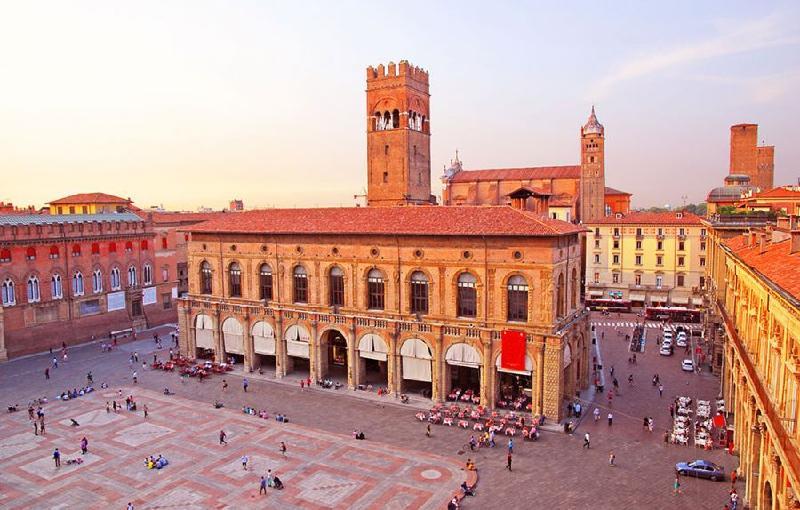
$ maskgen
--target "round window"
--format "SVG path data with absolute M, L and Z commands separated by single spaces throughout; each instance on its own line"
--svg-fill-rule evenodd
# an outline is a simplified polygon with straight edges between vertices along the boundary
M 514 251 L 513 254 L 513 258 L 518 260 L 522 258 L 522 253 L 519 251 Z
M 230 248 L 231 251 L 236 251 L 237 247 L 235 244 L 233 245 L 231 245 Z
M 463 251 L 462 255 L 464 259 L 468 259 L 472 257 L 472 253 L 469 251 Z
M 414 256 L 417 258 L 422 258 L 423 256 L 423 251 L 419 249 L 418 249 L 414 251 Z
M 370 250 L 370 254 L 374 257 L 376 257 L 379 255 L 379 251 L 377 248 L 373 248 Z

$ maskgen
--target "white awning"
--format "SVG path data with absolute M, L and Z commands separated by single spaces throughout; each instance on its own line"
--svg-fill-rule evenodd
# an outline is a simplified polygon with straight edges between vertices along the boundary
M 414 338 L 405 340 L 401 348 L 400 354 L 405 357 L 417 358 L 421 359 L 432 360 L 432 354 L 430 349 L 426 343 L 422 340 Z
M 402 379 L 415 380 L 425 382 L 432 382 L 432 361 L 428 359 L 415 358 L 407 356 L 402 356 Z
M 458 343 L 453 345 L 447 350 L 445 358 L 448 364 L 475 368 L 479 368 L 482 364 L 480 355 L 476 349 L 465 343 Z
M 252 332 L 254 344 L 254 352 L 257 354 L 276 355 L 275 337 L 273 328 L 268 322 L 260 321 L 255 323 L 252 329 Z
M 569 345 L 570 344 L 566 344 L 564 348 L 563 368 L 565 368 L 570 365 L 572 359 L 571 349 Z
M 383 339 L 379 336 L 369 332 L 360 339 L 358 348 L 360 357 L 364 358 L 373 359 L 380 361 L 386 361 L 387 357 L 388 349 Z
M 629 295 L 629 300 L 632 301 L 645 301 L 645 295 L 643 294 L 633 294 L 633 293 Z
M 588 294 L 593 297 L 602 297 L 604 294 L 605 293 L 601 290 L 590 290 Z
M 199 314 L 195 320 L 195 335 L 196 347 L 201 348 L 210 349 L 214 349 L 213 330 L 213 322 L 210 316 Z
M 222 326 L 223 330 L 224 347 L 226 353 L 244 354 L 243 343 L 243 328 L 239 321 L 234 318 L 229 318 L 224 321 Z
M 310 335 L 304 327 L 299 325 L 293 325 L 286 329 L 285 339 L 288 355 L 303 358 L 309 358 L 309 345 Z
M 692 304 L 697 305 L 703 305 L 704 301 L 702 297 L 692 297 L 691 300 Z
M 685 296 L 674 296 L 672 299 L 672 303 L 679 304 L 688 304 L 689 302 L 689 297 Z
M 525 370 L 523 371 L 512 370 L 501 366 L 502 352 L 497 357 L 496 364 L 496 368 L 498 372 L 510 373 L 518 375 L 530 376 L 532 375 L 533 363 L 532 358 L 526 354 L 525 359 Z

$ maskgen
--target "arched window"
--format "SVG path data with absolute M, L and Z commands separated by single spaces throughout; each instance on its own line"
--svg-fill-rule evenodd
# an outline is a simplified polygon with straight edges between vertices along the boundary
M 392 117 L 390 112 L 386 111 L 384 114 L 383 121 L 383 129 L 391 129 L 392 125 Z
M 73 295 L 78 296 L 82 296 L 84 293 L 84 282 L 82 272 L 78 271 L 73 274 L 72 285 Z
M 564 276 L 562 272 L 558 277 L 557 284 L 557 316 L 562 317 L 565 313 L 565 297 L 564 280 Z
M 11 260 L 11 251 L 6 248 L 2 248 L 4 249 L 0 249 L 0 262 L 10 262 Z
M 577 269 L 573 267 L 571 278 L 570 306 L 571 311 L 575 309 L 577 305 L 578 297 L 579 287 L 577 279 Z
M 340 267 L 336 266 L 329 271 L 329 298 L 331 306 L 344 306 L 344 272 Z
M 28 247 L 26 250 L 26 259 L 30 261 L 32 261 L 36 259 L 36 249 L 33 247 Z
M 469 273 L 465 272 L 459 275 L 457 287 L 457 315 L 460 317 L 476 317 L 477 311 L 477 295 L 476 286 L 477 280 L 475 276 Z
M 81 249 L 80 245 L 76 244 L 75 243 L 72 247 L 71 252 L 73 257 L 79 257 L 81 254 Z
M 91 246 L 91 251 L 92 255 L 99 255 L 100 253 L 100 248 L 99 243 L 92 243 Z
M 12 306 L 16 304 L 15 297 L 15 289 L 14 282 L 9 278 L 7 278 L 3 281 L 1 289 L 2 306 Z
M 293 301 L 296 303 L 308 303 L 308 278 L 306 270 L 303 266 L 297 265 L 293 271 Z
M 526 281 L 522 276 L 514 275 L 509 278 L 507 288 L 507 298 L 508 304 L 507 317 L 508 321 L 526 322 L 528 318 L 528 286 Z
M 118 267 L 113 267 L 110 272 L 111 288 L 113 290 L 121 290 L 121 280 L 120 271 Z
M 148 285 L 152 284 L 152 267 L 148 264 L 144 264 L 143 269 L 143 283 L 144 285 Z
M 212 294 L 213 287 L 212 284 L 212 269 L 210 264 L 205 260 L 201 265 L 200 278 L 201 276 L 201 294 Z
M 51 245 L 49 249 L 49 258 L 52 259 L 58 259 L 59 257 L 59 250 L 58 246 L 54 245 Z
M 62 279 L 60 274 L 53 274 L 51 277 L 51 299 L 63 299 L 63 292 Z
M 381 310 L 384 309 L 384 281 L 382 272 L 376 268 L 369 271 L 367 280 L 368 302 L 368 308 Z
M 231 297 L 242 297 L 241 273 L 241 269 L 239 263 L 234 262 L 229 265 L 229 288 Z
M 103 288 L 102 281 L 102 271 L 98 268 L 93 272 L 92 277 L 92 287 L 93 293 L 98 293 L 102 292 Z
M 148 240 L 142 240 L 140 244 L 141 250 L 145 250 L 145 251 L 149 249 L 149 245 Z
M 132 286 L 136 286 L 138 282 L 137 278 L 137 274 L 136 267 L 131 265 L 128 269 L 128 285 L 134 287 Z
M 272 274 L 271 267 L 267 264 L 261 264 L 259 271 L 259 281 L 260 299 L 265 300 L 271 300 L 273 297 Z
M 108 249 L 109 253 L 116 253 L 117 249 L 117 247 L 115 242 L 110 242 L 108 246 Z
M 392 128 L 399 128 L 400 122 L 400 114 L 399 110 L 395 109 L 392 113 Z
M 428 299 L 428 286 L 429 284 L 427 276 L 421 271 L 417 271 L 411 274 L 411 313 L 427 314 L 429 310 Z
M 161 238 L 161 248 L 165 250 L 168 249 L 168 240 L 166 236 L 165 236 Z
M 39 281 L 36 276 L 29 276 L 27 283 L 27 299 L 29 303 L 40 302 L 40 290 Z

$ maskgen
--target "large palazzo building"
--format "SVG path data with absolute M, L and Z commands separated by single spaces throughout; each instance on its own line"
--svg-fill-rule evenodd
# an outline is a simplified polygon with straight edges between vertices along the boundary
M 189 228 L 189 296 L 180 302 L 181 352 L 194 356 L 234 357 L 248 370 L 274 371 L 276 377 L 337 378 L 352 388 L 384 387 L 393 393 L 421 394 L 440 402 L 457 389 L 473 392 L 476 400 L 492 406 L 503 400 L 527 397 L 533 413 L 561 419 L 565 400 L 588 385 L 588 320 L 580 302 L 581 262 L 580 227 L 515 207 L 431 206 L 429 151 L 428 73 L 404 62 L 367 69 L 368 207 L 252 211 L 224 217 Z
M 777 227 L 768 227 L 730 238 L 714 232 L 709 267 L 712 306 L 721 328 L 715 334 L 722 337 L 718 344 L 722 366 L 722 387 L 736 451 L 740 458 L 739 471 L 745 482 L 745 497 L 751 508 L 768 509 L 800 508 L 800 428 L 798 424 L 798 397 L 800 389 L 800 223 L 797 215 L 779 218 Z

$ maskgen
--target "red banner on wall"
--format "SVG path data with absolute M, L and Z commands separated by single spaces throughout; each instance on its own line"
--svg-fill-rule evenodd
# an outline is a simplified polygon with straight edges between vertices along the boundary
M 501 367 L 507 369 L 521 371 L 525 371 L 526 340 L 524 331 L 504 330 L 501 334 L 502 345 L 501 358 Z

